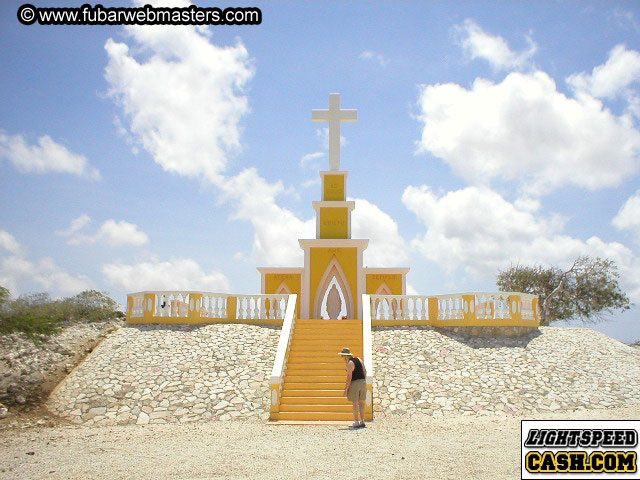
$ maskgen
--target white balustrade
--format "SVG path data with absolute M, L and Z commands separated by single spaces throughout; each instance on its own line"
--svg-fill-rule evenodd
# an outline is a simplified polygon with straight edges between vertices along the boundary
M 429 319 L 429 298 L 437 298 L 438 306 L 438 320 L 461 320 L 465 318 L 465 314 L 474 313 L 477 320 L 505 319 L 512 319 L 512 310 L 514 314 L 519 313 L 522 320 L 534 320 L 536 316 L 534 310 L 534 300 L 538 296 L 514 292 L 480 292 L 473 293 L 427 296 L 417 295 L 369 295 L 369 301 L 372 320 L 397 320 L 400 325 L 403 320 L 414 320 L 427 321 L 436 319 Z M 510 305 L 509 296 L 520 296 L 520 301 Z M 471 301 L 465 297 L 473 297 Z
M 131 317 L 144 317 L 144 295 L 145 294 L 141 293 L 136 294 L 132 295 L 132 300 Z
M 279 404 L 282 385 L 285 371 L 286 355 L 288 351 L 294 329 L 296 317 L 296 301 L 297 297 L 294 293 L 290 295 L 272 295 L 266 296 L 270 301 L 270 308 L 275 316 L 279 308 L 284 304 L 283 315 L 283 323 L 271 376 L 271 390 L 270 397 L 272 411 Z
M 493 299 L 495 312 L 494 313 L 494 318 L 499 319 L 507 319 L 511 317 L 511 312 L 509 302 L 509 295 L 499 294 L 495 294 Z
M 153 310 L 155 316 L 168 317 L 187 317 L 189 309 L 189 292 L 171 291 L 159 291 L 157 292 L 146 292 L 155 294 L 155 302 Z
M 228 304 L 228 297 L 236 297 L 236 318 L 249 320 L 270 319 L 282 319 L 287 307 L 288 295 L 233 295 L 205 292 L 171 291 L 155 291 L 151 292 L 140 292 L 128 295 L 132 298 L 132 305 L 130 313 L 131 318 L 144 316 L 145 311 L 145 293 L 149 304 L 146 306 L 151 316 L 172 318 L 183 317 L 188 317 L 190 311 L 195 312 L 202 318 L 227 318 Z M 153 296 L 154 300 L 149 299 L 149 295 Z
M 238 319 L 279 319 L 283 318 L 285 311 L 287 307 L 288 295 L 281 295 L 270 294 L 268 295 L 237 295 L 237 306 L 236 311 Z
M 200 311 L 200 316 L 208 318 L 226 318 L 227 314 L 227 295 L 221 294 L 203 293 L 202 296 Z
M 535 320 L 534 305 L 533 301 L 537 296 L 530 294 L 521 294 L 521 318 L 524 320 Z
M 445 320 L 460 319 L 464 318 L 463 303 L 462 294 L 455 294 L 451 295 L 443 295 L 437 296 L 438 300 L 438 320 Z

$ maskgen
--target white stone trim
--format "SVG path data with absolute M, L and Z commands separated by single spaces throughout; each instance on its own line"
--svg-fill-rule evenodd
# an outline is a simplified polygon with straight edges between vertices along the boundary
M 300 314 L 300 318 L 309 319 L 310 289 L 310 247 L 299 243 L 304 252 L 304 265 L 301 280 L 301 291 Z
M 352 201 L 347 200 L 343 201 L 313 201 L 312 204 L 313 208 L 318 214 L 321 207 L 328 208 L 342 208 L 346 207 L 349 208 L 349 212 L 355 208 L 355 201 L 351 200 Z
M 369 241 L 368 239 L 299 239 L 299 244 L 303 249 L 312 248 L 357 248 L 363 251 L 367 248 Z M 305 263 L 305 270 L 307 270 L 307 266 Z M 307 252 L 305 251 L 305 257 Z
M 380 267 L 364 267 L 365 274 L 401 274 L 406 275 L 410 271 L 410 267 L 400 267 L 396 268 L 394 267 L 390 268 Z
M 357 254 L 357 288 L 358 308 L 358 318 L 363 319 L 363 308 L 362 301 L 363 295 L 366 290 L 366 278 L 364 274 L 363 263 L 363 249 L 358 249 Z
M 257 270 L 262 274 L 280 273 L 289 274 L 302 273 L 304 268 L 300 267 L 257 267 Z

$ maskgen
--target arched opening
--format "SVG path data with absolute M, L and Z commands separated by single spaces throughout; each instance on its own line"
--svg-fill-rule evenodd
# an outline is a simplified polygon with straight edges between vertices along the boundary
M 353 301 L 348 281 L 336 257 L 333 256 L 326 269 L 318 285 L 313 306 L 314 318 L 329 318 L 331 310 L 339 318 L 353 318 Z M 339 306 L 336 309 L 336 302 Z
M 341 288 L 335 277 L 333 277 L 329 285 L 321 302 L 321 318 L 330 319 L 340 319 L 347 316 L 346 300 Z M 335 290 L 337 294 L 337 300 L 335 294 L 331 291 Z

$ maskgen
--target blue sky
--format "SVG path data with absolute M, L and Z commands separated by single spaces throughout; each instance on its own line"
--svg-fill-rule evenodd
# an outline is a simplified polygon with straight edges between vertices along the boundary
M 434 2 L 255 2 L 264 15 L 260 26 L 179 27 L 23 26 L 15 15 L 22 2 L 5 1 L 0 5 L 2 72 L 0 82 L 0 282 L 15 295 L 39 291 L 67 297 L 89 287 L 106 291 L 123 304 L 129 292 L 157 289 L 184 289 L 241 293 L 259 292 L 258 266 L 301 266 L 302 254 L 296 239 L 313 237 L 315 216 L 310 202 L 319 199 L 319 170 L 328 169 L 326 129 L 311 120 L 311 110 L 327 108 L 329 92 L 341 92 L 342 107 L 358 109 L 359 121 L 343 125 L 342 168 L 349 171 L 348 196 L 357 201 L 353 216 L 353 238 L 371 238 L 364 262 L 368 266 L 409 266 L 409 292 L 428 294 L 494 290 L 497 271 L 514 263 L 569 266 L 578 255 L 606 256 L 619 264 L 621 285 L 636 305 L 640 300 L 640 8 L 636 2 L 535 2 Z M 623 341 L 640 340 L 638 307 L 596 327 Z M 106 6 L 131 6 L 124 2 L 101 2 Z M 230 2 L 218 7 L 251 5 Z

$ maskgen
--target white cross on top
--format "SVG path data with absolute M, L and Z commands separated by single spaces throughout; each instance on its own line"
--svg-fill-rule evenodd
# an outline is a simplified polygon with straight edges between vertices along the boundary
M 333 93 L 329 95 L 329 110 L 312 110 L 312 121 L 317 122 L 329 122 L 329 160 L 330 170 L 335 171 L 340 170 L 340 122 L 353 122 L 357 121 L 357 110 L 340 110 L 340 93 Z

